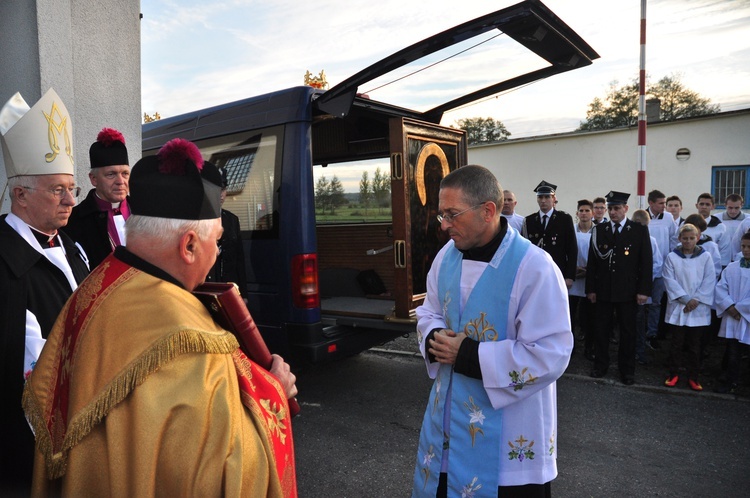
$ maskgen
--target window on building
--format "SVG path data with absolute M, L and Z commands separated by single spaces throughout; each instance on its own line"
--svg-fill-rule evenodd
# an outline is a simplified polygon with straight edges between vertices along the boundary
M 750 165 L 743 165 L 739 166 L 714 166 L 712 169 L 712 190 L 717 208 L 723 208 L 727 196 L 734 193 L 742 195 L 745 201 L 742 208 L 747 208 L 749 204 L 750 191 L 748 191 L 748 171 L 750 171 Z

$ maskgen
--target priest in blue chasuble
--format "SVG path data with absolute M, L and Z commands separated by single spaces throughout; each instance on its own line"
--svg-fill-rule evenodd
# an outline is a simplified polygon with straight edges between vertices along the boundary
M 525 239 L 500 215 L 504 192 L 495 176 L 483 166 L 471 165 L 457 169 L 441 180 L 438 219 L 451 240 L 439 251 L 427 276 L 427 294 L 423 305 L 417 309 L 419 345 L 430 377 L 435 379 L 424 416 L 417 455 L 412 496 L 417 497 L 522 497 L 551 497 L 551 481 L 556 477 L 557 433 L 556 381 L 568 365 L 573 344 L 565 281 L 559 269 L 548 254 Z

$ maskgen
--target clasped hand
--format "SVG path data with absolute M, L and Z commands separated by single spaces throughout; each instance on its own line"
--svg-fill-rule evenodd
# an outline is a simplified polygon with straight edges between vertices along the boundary
M 467 337 L 465 333 L 458 334 L 454 331 L 449 329 L 442 329 L 436 332 L 430 342 L 428 352 L 434 356 L 439 363 L 446 364 L 455 364 L 456 358 L 462 342 Z
M 687 313 L 692 311 L 696 309 L 699 303 L 696 299 L 690 299 L 690 300 L 685 306 L 683 310 L 683 312 Z

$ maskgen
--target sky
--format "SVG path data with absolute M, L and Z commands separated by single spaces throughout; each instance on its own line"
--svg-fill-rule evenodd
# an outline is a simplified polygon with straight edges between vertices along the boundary
M 451 27 L 516 3 L 512 0 L 377 0 L 317 0 L 309 3 L 296 0 L 141 0 L 142 111 L 167 117 L 302 84 L 306 70 L 316 75 L 323 69 L 331 86 L 398 50 Z M 502 122 L 514 138 L 573 131 L 586 116 L 587 107 L 595 97 L 604 98 L 611 83 L 625 84 L 637 77 L 640 66 L 640 0 L 545 0 L 545 4 L 601 55 L 591 66 L 561 74 L 444 114 L 442 124 L 448 126 L 466 117 L 491 117 Z M 750 108 L 750 0 L 648 0 L 646 16 L 646 70 L 653 83 L 665 76 L 678 76 L 684 85 L 727 111 Z M 537 66 L 538 62 L 515 43 L 502 35 L 447 63 L 371 92 L 388 78 L 358 89 L 379 100 L 420 111 Z

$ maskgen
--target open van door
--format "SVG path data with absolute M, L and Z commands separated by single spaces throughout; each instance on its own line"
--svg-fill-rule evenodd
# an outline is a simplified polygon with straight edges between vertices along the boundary
M 318 120 L 333 128 L 331 121 L 339 122 L 339 129 L 357 130 L 336 134 L 349 139 L 347 147 L 338 150 L 341 157 L 374 158 L 387 147 L 390 156 L 393 221 L 394 297 L 394 314 L 387 318 L 393 321 L 413 320 L 413 310 L 424 300 L 427 273 L 437 252 L 448 239 L 437 220 L 439 183 L 444 176 L 467 162 L 467 142 L 463 131 L 438 125 L 445 112 L 487 97 L 560 73 L 589 65 L 599 56 L 583 39 L 538 0 L 526 0 L 515 5 L 470 21 L 423 40 L 371 65 L 320 95 L 313 103 Z M 359 88 L 366 83 L 380 88 L 433 67 L 496 38 L 504 35 L 526 48 L 530 59 L 519 64 L 517 50 L 492 52 L 482 46 L 490 54 L 514 58 L 495 61 L 482 59 L 483 69 L 502 67 L 502 80 L 442 103 L 437 103 L 421 112 L 373 100 L 368 95 L 359 93 Z M 318 160 L 335 162 L 338 158 L 334 154 Z M 396 72 L 413 63 L 404 77 Z M 382 82 L 385 74 L 392 80 Z M 435 80 L 429 80 L 431 88 Z
M 422 66 L 398 80 L 441 64 L 459 54 L 450 54 L 441 59 L 435 59 L 439 52 L 452 47 L 461 49 L 461 53 L 481 49 L 491 56 L 506 57 L 501 60 L 483 60 L 482 72 L 488 72 L 494 68 L 504 68 L 499 74 L 503 79 L 488 86 L 457 97 L 421 112 L 417 112 L 402 108 L 403 113 L 427 122 L 439 123 L 446 111 L 561 73 L 590 65 L 599 55 L 573 30 L 539 0 L 526 0 L 517 4 L 459 25 L 407 47 L 369 66 L 327 91 L 317 99 L 316 106 L 318 110 L 333 117 L 346 117 L 355 104 L 360 86 L 365 83 L 372 82 L 385 75 L 394 75 L 396 71 L 416 61 L 424 62 Z M 505 35 L 527 49 L 532 58 L 522 62 L 518 61 L 519 53 L 515 51 L 492 51 L 480 46 L 500 36 Z M 507 57 L 514 57 L 510 64 Z M 390 85 L 392 81 L 381 86 Z

